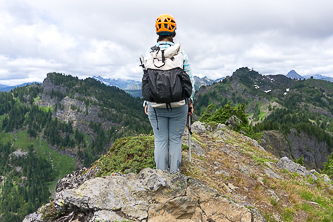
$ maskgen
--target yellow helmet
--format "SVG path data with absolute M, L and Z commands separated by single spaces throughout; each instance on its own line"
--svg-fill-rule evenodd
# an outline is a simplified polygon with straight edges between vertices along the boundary
M 175 20 L 171 15 L 167 14 L 163 14 L 157 17 L 155 26 L 156 28 L 156 33 L 159 35 L 170 35 L 175 32 L 176 28 L 176 24 Z

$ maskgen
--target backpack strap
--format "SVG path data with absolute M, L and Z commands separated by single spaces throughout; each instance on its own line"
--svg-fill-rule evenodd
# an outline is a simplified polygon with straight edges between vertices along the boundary
M 172 108 L 170 103 L 166 103 L 166 107 L 169 112 L 169 108 L 171 112 L 172 110 Z
M 155 65 L 155 64 L 153 61 L 153 63 L 156 68 L 160 68 L 164 66 L 165 64 L 165 53 L 164 55 L 165 50 L 160 50 L 160 49 L 159 47 L 158 51 L 159 50 L 156 54 L 157 55 L 159 51 L 160 51 L 161 51 L 162 55 L 162 62 L 163 64 L 159 66 Z M 153 58 L 154 61 L 156 60 L 160 61 L 161 60 L 157 58 Z

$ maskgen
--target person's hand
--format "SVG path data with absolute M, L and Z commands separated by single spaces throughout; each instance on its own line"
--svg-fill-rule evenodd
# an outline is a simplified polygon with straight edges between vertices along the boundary
M 188 111 L 188 115 L 192 116 L 192 115 L 194 111 L 193 104 L 191 101 L 188 105 L 189 110 Z
M 146 103 L 144 110 L 146 115 L 148 115 L 148 105 Z

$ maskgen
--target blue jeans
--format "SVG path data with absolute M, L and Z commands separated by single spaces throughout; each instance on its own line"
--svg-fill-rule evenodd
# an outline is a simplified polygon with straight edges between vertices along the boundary
M 149 120 L 153 128 L 155 141 L 154 139 L 155 148 L 154 153 L 154 157 L 157 169 L 168 170 L 168 166 L 170 168 L 170 172 L 178 171 L 181 164 L 181 142 L 182 136 L 184 132 L 186 124 L 188 110 L 188 106 L 186 105 L 180 107 L 172 108 L 172 110 L 164 108 L 155 108 L 157 116 L 157 121 L 154 110 L 149 103 L 148 108 L 148 114 Z M 157 123 L 159 129 L 157 129 Z

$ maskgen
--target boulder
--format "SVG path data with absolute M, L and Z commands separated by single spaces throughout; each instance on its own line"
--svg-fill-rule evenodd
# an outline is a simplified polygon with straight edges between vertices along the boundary
M 206 130 L 205 123 L 204 123 L 198 121 L 194 122 L 191 126 L 191 129 L 193 133 L 202 134 L 202 133 L 206 133 Z
M 116 174 L 106 177 L 89 179 L 76 188 L 64 189 L 57 193 L 54 201 L 39 209 L 37 213 L 30 214 L 24 220 L 24 222 L 35 221 L 71 221 L 75 218 L 81 218 L 80 221 L 113 221 L 118 220 L 147 221 L 176 221 L 180 220 L 185 221 L 239 221 L 250 222 L 262 217 L 253 208 L 249 209 L 245 206 L 226 196 L 194 179 L 188 178 L 179 173 L 170 173 L 165 171 L 146 168 L 137 174 Z M 41 219 L 44 215 L 49 215 L 47 220 Z
M 229 119 L 225 121 L 225 125 L 229 126 L 233 131 L 235 127 L 235 126 L 240 124 L 242 121 L 234 115 L 232 115 Z
M 310 172 L 306 170 L 306 168 L 305 167 L 298 164 L 294 162 L 287 157 L 282 157 L 278 162 L 276 166 L 281 169 L 285 169 L 292 172 L 295 172 L 301 175 L 305 176 L 310 175 Z

